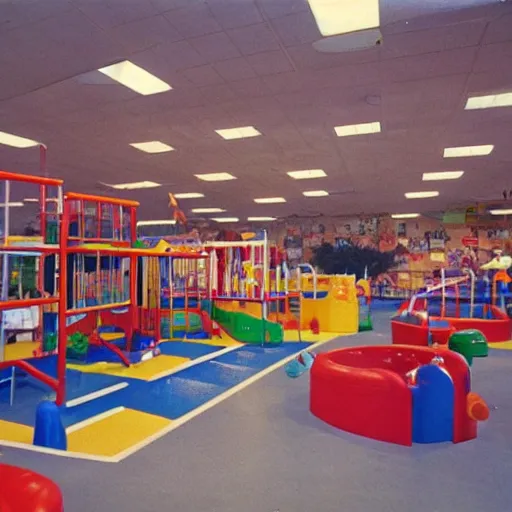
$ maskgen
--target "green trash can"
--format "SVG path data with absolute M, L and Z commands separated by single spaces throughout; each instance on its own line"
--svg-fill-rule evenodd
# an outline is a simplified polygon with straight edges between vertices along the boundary
M 469 329 L 471 330 L 466 330 L 458 331 L 452 334 L 449 339 L 448 344 L 449 349 L 462 355 L 471 367 L 474 356 L 475 357 L 488 357 L 488 343 L 483 333 L 477 330 Z

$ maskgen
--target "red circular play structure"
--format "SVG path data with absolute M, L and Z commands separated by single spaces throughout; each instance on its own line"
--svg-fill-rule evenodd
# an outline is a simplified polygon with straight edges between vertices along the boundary
M 58 486 L 51 480 L 37 473 L 24 469 L 8 465 L 0 464 L 0 479 L 2 491 L 0 493 L 0 512 L 64 512 L 62 495 Z
M 493 305 L 485 305 L 485 315 L 490 318 L 457 317 L 428 315 L 426 301 L 422 299 L 414 302 L 412 311 L 408 312 L 410 305 L 410 301 L 404 302 L 391 322 L 393 344 L 401 344 L 425 346 L 429 345 L 429 331 L 432 336 L 432 341 L 441 344 L 446 344 L 452 332 L 471 329 L 480 331 L 489 343 L 493 343 L 509 341 L 512 337 L 512 321 L 504 311 Z
M 439 358 L 439 352 L 431 348 L 393 345 L 389 346 L 371 346 L 340 349 L 317 355 L 311 370 L 310 409 L 313 414 L 327 423 L 345 431 L 378 440 L 409 446 L 414 442 L 427 443 L 446 441 L 461 442 L 475 438 L 477 434 L 477 419 L 487 419 L 469 412 L 469 393 L 471 400 L 471 411 L 479 410 L 474 405 L 475 395 L 480 400 L 483 410 L 488 407 L 475 393 L 470 394 L 470 375 L 468 365 L 459 354 L 446 350 L 441 351 L 442 357 L 440 365 L 432 363 Z

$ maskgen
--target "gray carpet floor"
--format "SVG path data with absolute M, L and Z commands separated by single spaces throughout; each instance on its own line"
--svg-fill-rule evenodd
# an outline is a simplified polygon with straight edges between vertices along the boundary
M 512 384 L 512 351 L 491 351 L 489 358 L 475 360 L 473 372 L 473 389 L 484 397 L 493 408 L 489 421 L 481 426 L 478 439 L 467 443 L 401 447 L 368 440 L 333 429 L 311 416 L 308 410 L 308 375 L 295 380 L 287 378 L 282 367 L 119 464 L 105 464 L 47 456 L 30 452 L 4 448 L 0 461 L 33 469 L 54 479 L 63 490 L 67 512 L 148 511 L 219 512 L 502 512 L 512 510 Z M 376 331 L 338 339 L 322 347 L 322 351 L 342 346 L 389 343 L 389 310 L 375 312 Z

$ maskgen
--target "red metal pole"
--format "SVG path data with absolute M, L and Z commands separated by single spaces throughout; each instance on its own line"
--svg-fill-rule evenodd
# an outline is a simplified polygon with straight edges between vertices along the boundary
M 64 405 L 66 397 L 66 352 L 67 344 L 66 321 L 67 299 L 67 239 L 69 228 L 69 217 L 70 203 L 64 200 L 63 211 L 61 218 L 59 237 L 59 293 L 58 316 L 58 350 L 57 375 L 58 385 L 56 401 L 57 405 Z

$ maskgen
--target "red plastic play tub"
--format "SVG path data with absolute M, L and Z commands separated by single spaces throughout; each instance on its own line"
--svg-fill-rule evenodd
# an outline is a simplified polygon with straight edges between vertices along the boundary
M 62 495 L 58 486 L 51 480 L 37 473 L 24 469 L 8 465 L 0 464 L 0 512 L 64 512 Z
M 413 404 L 412 389 L 406 374 L 424 365 L 429 365 L 436 354 L 435 350 L 428 347 L 392 345 L 345 348 L 317 355 L 311 370 L 310 389 L 310 409 L 313 414 L 330 425 L 351 433 L 378 440 L 404 445 L 411 445 L 413 440 Z M 470 388 L 470 377 L 468 365 L 459 354 L 443 350 L 444 365 L 453 382 L 454 394 L 454 420 L 452 441 L 456 443 L 476 438 L 476 422 L 469 418 L 466 411 L 466 398 Z

